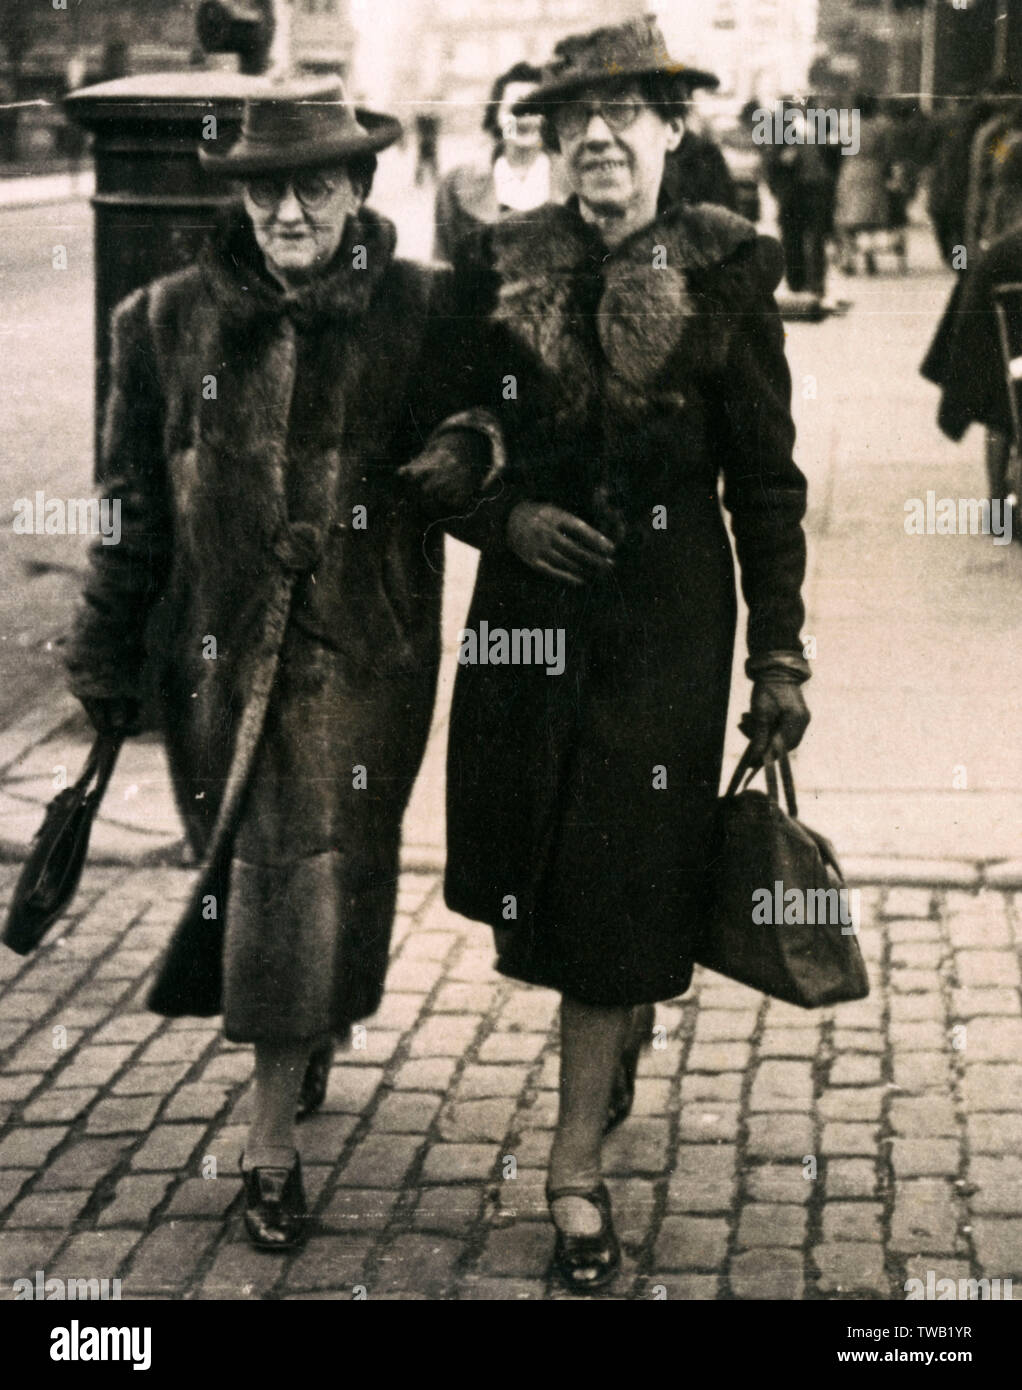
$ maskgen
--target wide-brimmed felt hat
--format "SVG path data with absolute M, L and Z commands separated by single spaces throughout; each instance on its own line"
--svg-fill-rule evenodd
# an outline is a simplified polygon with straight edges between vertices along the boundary
M 653 15 L 616 25 L 602 27 L 584 34 L 566 37 L 555 45 L 553 57 L 543 68 L 542 80 L 531 93 L 512 108 L 515 115 L 541 113 L 582 87 L 619 82 L 623 79 L 659 74 L 670 79 L 677 87 L 680 99 L 684 99 L 696 88 L 716 89 L 720 80 L 713 74 L 678 62 L 669 55 L 662 31 Z
M 401 138 L 402 125 L 395 117 L 352 106 L 339 79 L 268 83 L 245 100 L 241 134 L 224 154 L 200 147 L 200 161 L 209 172 L 235 178 L 293 169 L 322 167 L 380 151 Z

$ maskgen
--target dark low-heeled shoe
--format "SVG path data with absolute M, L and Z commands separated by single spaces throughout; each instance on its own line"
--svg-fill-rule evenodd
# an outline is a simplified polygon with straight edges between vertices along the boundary
M 570 1186 L 555 1189 L 547 1188 L 546 1195 L 557 1234 L 552 1265 L 563 1282 L 571 1291 L 585 1293 L 605 1287 L 615 1276 L 620 1266 L 620 1247 L 613 1224 L 610 1197 L 605 1183 L 600 1182 L 596 1187 Z M 601 1230 L 593 1235 L 575 1235 L 562 1231 L 557 1225 L 552 1210 L 553 1203 L 564 1197 L 579 1197 L 591 1203 L 599 1212 L 601 1219 Z
M 322 1105 L 326 1095 L 334 1052 L 334 1044 L 331 1040 L 312 1051 L 309 1059 L 299 1095 L 296 1118 L 301 1119 L 316 1113 Z
M 651 1044 L 655 1015 L 654 1005 L 642 1005 L 637 1011 L 616 1072 L 603 1135 L 608 1135 L 629 1116 L 633 1105 L 638 1061 L 642 1048 Z
M 256 1249 L 284 1251 L 295 1248 L 303 1243 L 306 1235 L 307 1204 L 302 1181 L 300 1158 L 296 1152 L 292 1167 L 258 1167 L 248 1170 L 242 1167 L 245 1198 L 244 1224 L 249 1241 Z

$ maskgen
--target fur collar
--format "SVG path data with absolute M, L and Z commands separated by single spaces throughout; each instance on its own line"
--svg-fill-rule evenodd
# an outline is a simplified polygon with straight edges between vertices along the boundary
M 349 218 L 338 251 L 326 270 L 296 288 L 286 289 L 269 274 L 247 218 L 242 214 L 232 221 L 223 237 L 209 244 L 201 256 L 200 265 L 206 285 L 225 322 L 242 330 L 260 320 L 290 319 L 302 328 L 325 318 L 358 318 L 367 312 L 376 286 L 392 261 L 396 242 L 396 229 L 391 221 L 364 206 L 356 217 Z M 356 246 L 365 246 L 365 269 L 353 266 Z
M 743 249 L 756 247 L 756 229 L 743 218 L 713 204 L 664 206 L 654 220 L 609 251 L 593 225 L 583 221 L 574 199 L 566 205 L 549 204 L 521 217 L 509 218 L 491 229 L 492 262 L 500 283 L 495 315 L 535 351 L 569 397 L 592 383 L 594 365 L 579 318 L 592 313 L 599 342 L 613 378 L 627 391 L 645 394 L 655 389 L 660 375 L 689 332 L 695 341 L 695 321 L 708 317 L 699 300 L 712 281 L 725 301 L 728 265 Z

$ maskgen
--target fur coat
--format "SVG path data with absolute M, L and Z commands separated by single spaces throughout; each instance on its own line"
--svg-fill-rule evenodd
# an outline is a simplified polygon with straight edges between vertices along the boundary
M 312 1037 L 374 1011 L 382 988 L 396 880 L 401 820 L 429 730 L 438 658 L 443 536 L 394 475 L 462 401 L 446 348 L 448 276 L 394 258 L 394 226 L 367 209 L 350 221 L 331 267 L 296 291 L 286 292 L 267 275 L 246 222 L 194 265 L 138 290 L 114 314 L 112 379 L 103 438 L 104 478 L 123 512 L 120 545 L 96 546 L 68 656 L 73 691 L 83 697 L 140 696 L 146 662 L 151 662 L 176 797 L 195 850 L 201 855 L 216 817 L 242 711 L 265 645 L 267 609 L 282 565 L 299 571 L 277 682 L 240 827 L 227 906 L 225 970 L 227 1033 L 235 1039 Z M 176 952 L 175 979 L 160 981 L 168 1012 L 209 1012 L 220 1003 L 208 980 L 193 979 Z
M 559 675 L 542 664 L 467 661 L 458 669 L 449 738 L 447 902 L 453 909 L 497 927 L 502 971 L 595 1004 L 633 1004 L 672 997 L 687 988 L 722 757 L 736 619 L 733 563 L 717 495 L 721 477 L 749 608 L 749 651 L 801 650 L 805 480 L 793 461 L 790 380 L 773 292 L 780 275 L 780 248 L 737 215 L 715 206 L 663 207 L 655 221 L 610 250 L 572 204 L 548 207 L 484 231 L 456 268 L 463 324 L 475 340 L 458 351 L 474 365 L 476 398 L 499 414 L 509 452 L 501 489 L 450 528 L 482 551 L 467 631 L 525 630 L 562 635 L 565 662 Z M 580 517 L 616 542 L 614 573 L 576 588 L 545 577 L 523 564 L 506 544 L 507 517 L 522 500 L 550 502 Z

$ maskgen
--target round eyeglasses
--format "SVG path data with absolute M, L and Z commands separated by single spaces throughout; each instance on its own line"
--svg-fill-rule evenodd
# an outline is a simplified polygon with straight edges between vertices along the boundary
M 338 185 L 316 173 L 300 174 L 291 180 L 265 177 L 248 180 L 245 185 L 249 196 L 255 205 L 265 210 L 278 207 L 287 195 L 288 190 L 292 188 L 299 203 L 306 209 L 316 209 L 325 205 L 334 193 Z
M 600 115 L 612 132 L 619 133 L 634 124 L 645 104 L 640 100 L 609 101 L 593 102 L 567 101 L 557 109 L 552 118 L 555 131 L 560 136 L 569 139 L 576 139 L 587 130 L 593 116 Z

